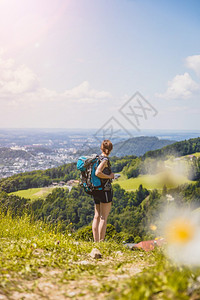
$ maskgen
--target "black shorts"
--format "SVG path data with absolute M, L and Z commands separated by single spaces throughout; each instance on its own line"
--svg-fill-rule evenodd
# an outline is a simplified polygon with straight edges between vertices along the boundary
M 94 199 L 95 204 L 100 204 L 100 202 L 103 203 L 107 203 L 112 202 L 113 194 L 113 190 L 106 191 L 96 190 L 94 190 L 92 195 Z

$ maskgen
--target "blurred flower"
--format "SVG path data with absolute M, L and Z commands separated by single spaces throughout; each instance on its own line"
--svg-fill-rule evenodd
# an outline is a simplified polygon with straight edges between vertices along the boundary
M 182 209 L 173 209 L 173 211 L 167 211 L 162 218 L 161 225 L 162 234 L 166 240 L 167 244 L 167 255 L 177 263 L 189 265 L 196 265 L 194 266 L 200 265 L 200 214 L 195 213 L 190 210 Z
M 195 225 L 192 222 L 189 218 L 184 217 L 180 216 L 172 220 L 166 225 L 165 231 L 166 238 L 169 244 L 170 243 L 181 244 L 185 244 L 191 241 L 194 237 L 196 229 Z
M 168 194 L 166 194 L 166 197 L 168 202 L 173 201 L 174 201 L 174 197 L 173 199 L 172 195 Z
M 157 229 L 157 226 L 152 224 L 151 223 L 150 228 L 153 232 L 154 231 Z

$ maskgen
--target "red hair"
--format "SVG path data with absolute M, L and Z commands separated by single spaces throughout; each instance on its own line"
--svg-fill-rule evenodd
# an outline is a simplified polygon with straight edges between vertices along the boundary
M 109 155 L 113 148 L 113 145 L 110 140 L 104 140 L 101 145 L 101 150 L 107 155 Z

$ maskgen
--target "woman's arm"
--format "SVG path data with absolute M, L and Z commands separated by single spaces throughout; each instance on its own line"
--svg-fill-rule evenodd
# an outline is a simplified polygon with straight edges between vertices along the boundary
M 96 170 L 95 173 L 96 176 L 103 179 L 114 179 L 114 173 L 112 173 L 109 175 L 107 175 L 103 173 L 103 169 L 107 166 L 107 161 L 105 160 L 103 160 L 99 165 Z

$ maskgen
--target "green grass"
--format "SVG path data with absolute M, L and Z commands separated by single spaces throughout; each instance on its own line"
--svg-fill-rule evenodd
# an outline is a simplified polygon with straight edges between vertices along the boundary
M 10 193 L 11 194 L 26 198 L 33 200 L 41 197 L 42 198 L 46 197 L 53 189 L 53 186 L 52 188 L 46 187 L 44 188 L 33 188 L 25 190 L 20 190 L 16 192 Z
M 198 268 L 191 270 L 189 268 L 179 267 L 170 262 L 163 254 L 162 249 L 149 252 L 145 252 L 138 250 L 132 251 L 114 242 L 104 242 L 98 243 L 79 241 L 75 241 L 70 233 L 70 228 L 63 234 L 57 229 L 40 222 L 33 223 L 28 216 L 12 218 L 9 214 L 6 216 L 0 213 L 0 249 L 1 253 L 0 268 L 0 295 L 3 295 L 9 299 L 56 299 L 60 298 L 73 299 L 132 299 L 136 300 L 159 299 L 199 299 L 200 293 L 198 278 L 200 271 Z M 89 254 L 94 247 L 100 250 L 102 254 L 102 258 L 98 260 L 92 259 Z
M 48 194 L 52 192 L 52 190 L 56 187 L 45 187 L 41 188 L 33 188 L 25 190 L 20 190 L 9 194 L 18 195 L 16 196 L 27 198 L 33 200 L 40 198 L 45 198 Z
M 200 152 L 195 152 L 197 153 L 188 154 L 190 155 L 184 155 L 186 156 L 195 155 L 193 156 L 200 157 Z
M 185 183 L 196 183 L 196 181 L 194 181 L 188 180 L 186 176 L 182 175 L 187 173 L 188 163 L 188 162 L 182 159 L 186 156 L 182 156 L 179 160 L 174 160 L 174 156 L 165 161 L 165 171 L 160 172 L 154 175 L 148 174 L 144 175 L 140 175 L 136 178 L 132 178 L 128 179 L 127 178 L 124 174 L 120 173 L 121 177 L 117 180 L 112 183 L 117 183 L 123 188 L 128 191 L 134 190 L 138 189 L 139 185 L 141 184 L 146 188 L 150 190 L 155 189 L 162 189 L 165 184 L 168 188 L 173 188 Z M 195 152 L 197 153 L 191 154 L 197 157 L 200 157 L 200 152 Z M 188 156 L 190 155 L 185 155 Z
M 128 191 L 138 189 L 139 185 L 141 184 L 146 188 L 150 190 L 155 189 L 162 189 L 165 184 L 168 188 L 170 188 L 175 187 L 181 184 L 188 183 L 196 183 L 193 181 L 189 181 L 186 177 L 179 175 L 175 175 L 171 173 L 167 172 L 161 172 L 154 175 L 139 175 L 137 178 L 133 178 L 127 179 L 127 177 L 123 175 L 116 181 L 114 181 L 114 183 L 118 183 L 121 187 Z
M 179 157 L 178 157 L 178 160 L 176 160 L 177 158 L 173 157 L 172 157 L 165 161 L 165 165 L 167 165 L 169 167 L 173 167 L 180 163 L 180 161 L 183 165 L 184 163 L 186 167 L 187 165 L 187 161 L 184 161 L 185 156 L 186 157 L 190 157 L 188 156 L 192 155 L 198 158 L 199 156 L 200 158 L 200 152 L 196 152 L 196 153 L 191 154 Z

